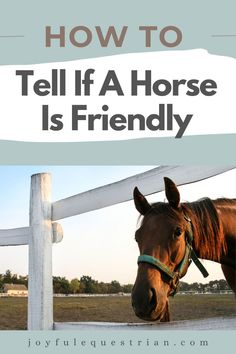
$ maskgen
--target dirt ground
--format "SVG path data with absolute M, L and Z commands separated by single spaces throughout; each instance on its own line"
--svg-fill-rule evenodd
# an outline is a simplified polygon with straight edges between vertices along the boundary
M 88 297 L 84 298 L 78 297 L 70 297 L 54 298 L 54 321 L 59 322 L 82 321 L 95 321 L 118 322 L 143 322 L 134 315 L 131 305 L 130 297 L 124 296 L 101 297 Z M 173 321 L 177 320 L 200 319 L 223 316 L 226 317 L 236 317 L 236 301 L 233 295 L 178 295 L 170 300 L 171 316 Z M 27 328 L 27 298 L 0 298 L 0 330 L 21 330 Z

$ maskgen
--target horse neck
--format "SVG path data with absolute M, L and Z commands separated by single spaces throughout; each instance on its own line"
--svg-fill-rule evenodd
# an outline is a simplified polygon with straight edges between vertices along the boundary
M 221 263 L 234 267 L 236 270 L 236 199 L 219 199 L 215 201 L 215 205 L 218 214 L 221 221 L 223 232 L 225 236 L 226 250 L 225 254 L 222 255 L 221 259 Z
M 221 263 L 228 263 L 227 259 L 229 250 L 231 246 L 231 242 L 236 242 L 236 200 L 222 199 L 213 200 L 207 199 L 191 203 L 184 203 L 183 206 L 184 211 L 191 218 L 193 231 L 193 247 L 198 257 L 209 260 Z M 233 241 L 231 239 L 233 236 Z M 235 243 L 234 248 L 235 250 Z
M 214 203 L 214 204 L 218 214 L 220 220 L 222 225 L 223 231 L 227 239 L 231 237 L 236 237 L 236 199 L 218 199 L 212 202 Z

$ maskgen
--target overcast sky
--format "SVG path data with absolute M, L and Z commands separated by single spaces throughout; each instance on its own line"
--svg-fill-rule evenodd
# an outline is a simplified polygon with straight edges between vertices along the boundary
M 84 275 L 89 275 L 99 281 L 105 281 L 117 280 L 122 284 L 134 282 L 136 276 L 137 266 L 138 249 L 134 239 L 138 216 L 139 215 L 134 206 L 132 201 L 109 207 L 59 221 L 64 229 L 64 237 L 61 243 L 53 245 L 53 275 L 64 276 L 70 279 Z M 154 166 L 40 166 L 0 166 L 0 229 L 28 226 L 29 210 L 30 176 L 35 173 L 48 172 L 52 174 L 53 186 L 53 201 L 58 200 L 106 184 L 114 182 L 127 177 L 150 169 Z M 223 197 L 236 198 L 236 169 L 213 178 L 193 184 L 180 187 L 181 201 L 192 201 L 207 196 L 212 198 Z M 19 246 L 17 247 L 0 247 L 0 273 L 4 273 L 8 269 L 17 274 L 24 275 L 28 274 L 28 246 Z M 192 264 L 187 274 L 182 280 L 189 282 L 207 282 L 211 280 L 223 278 L 220 266 L 212 262 L 203 261 L 210 275 L 208 278 L 204 279 L 196 267 Z M 149 202 L 164 201 L 165 197 L 163 192 L 148 197 Z

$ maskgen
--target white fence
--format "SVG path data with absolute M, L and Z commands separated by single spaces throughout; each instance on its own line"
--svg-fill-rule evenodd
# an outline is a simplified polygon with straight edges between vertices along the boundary
M 123 180 L 54 202 L 51 201 L 51 175 L 46 173 L 33 175 L 31 179 L 30 208 L 30 222 L 28 227 L 6 230 L 0 230 L 0 246 L 4 246 L 29 245 L 29 259 L 28 312 L 28 330 L 49 330 L 55 328 L 65 329 L 70 327 L 64 323 L 59 326 L 53 326 L 53 299 L 52 276 L 52 243 L 61 241 L 63 237 L 63 232 L 61 226 L 56 221 L 65 218 L 130 200 L 132 199 L 133 187 L 138 186 L 146 196 L 164 190 L 163 177 L 167 176 L 171 178 L 179 185 L 191 183 L 208 178 L 235 168 L 234 166 L 165 166 L 152 169 L 144 173 L 133 176 Z

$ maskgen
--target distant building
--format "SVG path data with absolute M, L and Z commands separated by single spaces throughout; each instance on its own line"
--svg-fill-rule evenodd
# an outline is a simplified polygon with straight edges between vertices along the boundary
M 22 284 L 4 284 L 3 287 L 3 293 L 7 295 L 8 296 L 28 296 L 28 291 L 26 286 Z

